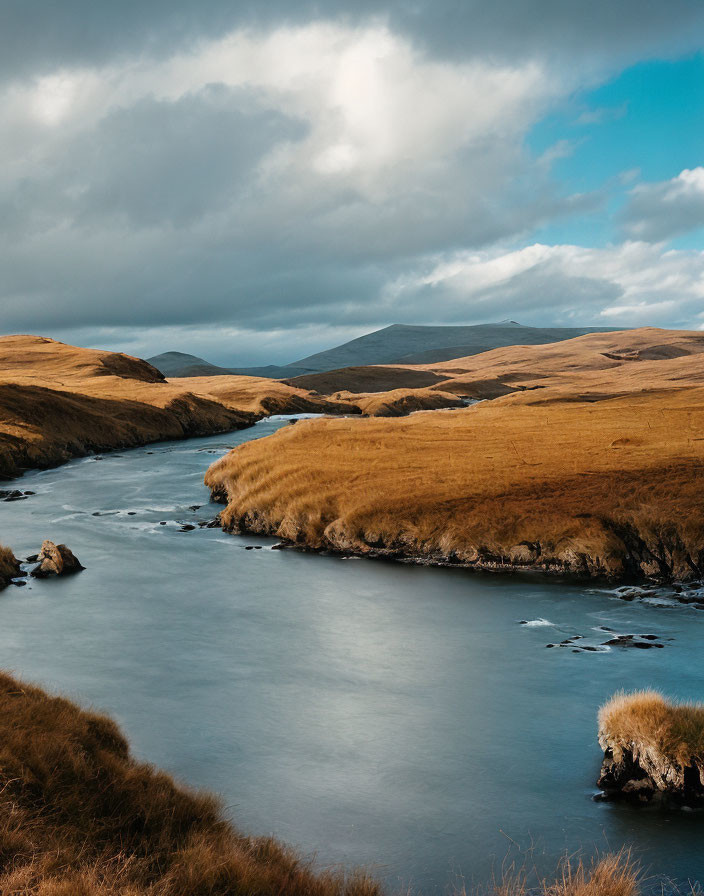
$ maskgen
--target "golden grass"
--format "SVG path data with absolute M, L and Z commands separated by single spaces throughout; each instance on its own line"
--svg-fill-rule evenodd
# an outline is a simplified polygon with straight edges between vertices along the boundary
M 462 399 L 452 393 L 439 391 L 426 388 L 400 388 L 387 391 L 366 393 L 344 392 L 337 392 L 330 396 L 336 400 L 349 402 L 361 411 L 363 416 L 386 417 L 400 417 L 422 410 L 434 410 L 459 407 L 463 405 Z
M 704 762 L 704 704 L 674 702 L 665 698 L 660 692 L 650 690 L 631 693 L 619 693 L 602 706 L 598 716 L 600 739 L 609 744 L 629 748 L 634 745 L 640 749 L 647 748 L 661 756 L 668 763 L 683 766 Z
M 560 875 L 554 883 L 543 882 L 543 896 L 635 896 L 639 891 L 637 870 L 627 853 L 607 855 L 596 861 L 589 867 L 581 860 L 574 864 L 567 860 L 563 863 Z
M 350 412 L 356 409 L 271 380 L 251 377 L 224 377 L 181 379 L 170 383 L 150 364 L 123 354 L 78 348 L 40 337 L 28 336 L 0 337 L 0 477 L 8 478 L 27 468 L 53 465 L 86 453 L 140 445 L 153 441 L 222 432 L 247 426 L 269 413 L 318 412 Z
M 357 414 L 362 412 L 353 395 L 345 399 L 328 398 L 275 380 L 244 376 L 223 376 L 180 378 L 168 381 L 147 362 L 123 354 L 78 348 L 35 335 L 0 337 L 0 478 L 9 478 L 27 468 L 53 465 L 90 452 L 131 447 L 162 439 L 174 439 L 239 429 L 267 415 L 298 413 Z M 423 407 L 445 407 L 456 398 L 421 389 L 416 398 L 406 389 L 387 398 L 361 396 L 372 408 L 367 413 L 401 414 Z
M 306 374 L 285 380 L 290 385 L 312 390 L 322 394 L 330 394 L 342 390 L 360 394 L 390 391 L 398 389 L 416 389 L 423 388 L 436 384 L 447 377 L 443 372 L 435 373 L 422 367 L 408 366 L 402 367 L 386 365 L 370 365 L 358 367 L 348 367 L 326 372 Z
M 531 882 L 525 868 L 519 870 L 509 869 L 502 876 L 487 892 L 493 896 L 638 896 L 640 889 L 640 874 L 627 849 L 620 852 L 595 858 L 588 864 L 581 858 L 576 860 L 566 857 L 560 865 L 555 880 L 542 879 L 535 883 Z M 455 890 L 454 896 L 469 896 L 468 891 L 464 887 Z
M 480 398 L 492 398 L 514 391 L 549 387 L 558 387 L 577 395 L 628 394 L 646 388 L 671 388 L 680 383 L 684 385 L 704 384 L 704 333 L 689 331 L 672 331 L 653 328 L 641 328 L 636 330 L 590 334 L 562 342 L 539 346 L 518 346 L 496 349 L 482 354 L 431 365 L 423 365 L 422 369 L 447 378 L 435 384 L 432 388 Z
M 695 577 L 704 569 L 704 510 L 700 498 L 704 482 L 704 387 L 683 384 L 665 389 L 640 390 L 595 401 L 556 387 L 513 394 L 463 410 L 421 414 L 401 419 L 310 420 L 266 438 L 240 446 L 210 468 L 205 483 L 228 505 L 221 515 L 226 528 L 272 533 L 310 547 L 365 552 L 380 550 L 438 560 L 453 559 L 482 566 L 525 565 L 616 576 Z

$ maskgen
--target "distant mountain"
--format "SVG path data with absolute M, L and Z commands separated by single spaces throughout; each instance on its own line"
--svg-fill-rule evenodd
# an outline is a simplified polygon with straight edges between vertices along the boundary
M 203 359 L 186 353 L 170 351 L 152 357 L 147 361 L 168 378 L 231 375 L 243 375 L 277 379 L 300 375 L 310 372 L 307 368 L 300 368 L 291 365 L 287 366 L 268 365 L 260 367 L 226 368 L 214 365 Z
M 320 372 L 360 365 L 402 363 L 429 363 L 476 354 L 503 346 L 544 344 L 569 339 L 592 332 L 609 332 L 615 328 L 543 328 L 525 327 L 513 321 L 503 321 L 499 323 L 468 326 L 416 326 L 395 324 L 295 362 L 291 365 Z
M 287 365 L 273 365 L 245 368 L 225 368 L 214 365 L 199 357 L 180 352 L 168 352 L 146 359 L 167 377 L 234 375 L 246 375 L 280 379 L 288 379 L 306 374 L 315 374 L 343 368 L 380 364 L 420 364 L 433 363 L 476 354 L 495 348 L 514 345 L 538 345 L 562 341 L 593 332 L 611 332 L 615 328 L 540 328 L 523 326 L 515 321 L 508 320 L 497 323 L 468 326 L 431 326 L 394 324 L 322 352 L 317 353 Z

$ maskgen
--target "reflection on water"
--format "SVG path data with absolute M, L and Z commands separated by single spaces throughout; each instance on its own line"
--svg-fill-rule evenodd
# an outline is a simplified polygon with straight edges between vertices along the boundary
M 704 611 L 621 602 L 607 593 L 530 578 L 481 576 L 461 571 L 271 551 L 272 540 L 227 536 L 218 530 L 197 527 L 216 515 L 201 480 L 207 465 L 229 446 L 272 432 L 282 421 L 266 421 L 245 432 L 75 461 L 57 470 L 28 474 L 18 484 L 37 493 L 23 502 L 0 504 L 0 539 L 22 556 L 36 552 L 43 538 L 66 542 L 88 569 L 77 577 L 8 589 L 0 597 L 0 665 L 111 713 L 121 723 L 137 753 L 196 785 L 217 790 L 240 826 L 253 833 L 275 833 L 326 863 L 366 864 L 391 882 L 441 890 L 453 872 L 483 882 L 513 845 L 533 849 L 531 860 L 547 871 L 565 850 L 635 847 L 646 865 L 677 878 L 704 877 L 704 815 L 635 810 L 591 801 L 601 757 L 595 740 L 597 708 L 615 689 L 653 686 L 685 699 L 704 696 L 704 667 L 699 649 Z M 598 645 L 604 638 L 601 628 L 658 635 L 664 649 L 589 652 L 545 647 L 579 635 Z

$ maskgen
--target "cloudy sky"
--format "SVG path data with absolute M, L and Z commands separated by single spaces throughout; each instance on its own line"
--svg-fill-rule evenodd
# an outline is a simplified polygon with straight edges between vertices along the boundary
M 527 324 L 704 327 L 704 3 L 698 0 L 201 0 L 3 0 L 0 15 L 0 303 L 3 332 L 27 332 L 144 355 L 177 348 L 227 365 L 290 361 L 390 323 L 476 323 L 512 318 Z

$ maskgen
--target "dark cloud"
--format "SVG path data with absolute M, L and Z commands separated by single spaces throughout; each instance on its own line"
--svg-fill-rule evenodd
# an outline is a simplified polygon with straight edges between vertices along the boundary
M 305 124 L 258 104 L 256 92 L 213 85 L 170 102 L 147 96 L 130 106 L 111 109 L 92 127 L 48 143 L 46 155 L 20 179 L 0 193 L 0 227 L 9 239 L 33 231 L 42 232 L 68 220 L 76 230 L 121 224 L 134 229 L 161 226 L 177 229 L 237 204 L 251 190 L 257 164 L 273 146 L 283 141 L 301 139 L 307 131 Z
M 90 0 L 4 0 L 0 48 L 0 65 L 6 73 L 28 75 L 66 65 L 94 65 L 134 55 L 165 55 L 201 39 L 212 39 L 235 27 L 270 27 L 277 24 L 296 24 L 329 18 L 355 24 L 373 17 L 386 19 L 393 29 L 407 35 L 436 54 L 461 58 L 478 54 L 513 59 L 545 54 L 564 59 L 587 56 L 604 62 L 615 55 L 624 62 L 634 57 L 698 48 L 697 28 L 704 26 L 704 9 L 698 0 L 579 0 L 534 0 L 530 3 L 511 0 L 381 0 L 269 0 L 123 0 L 119 3 L 101 3 Z

